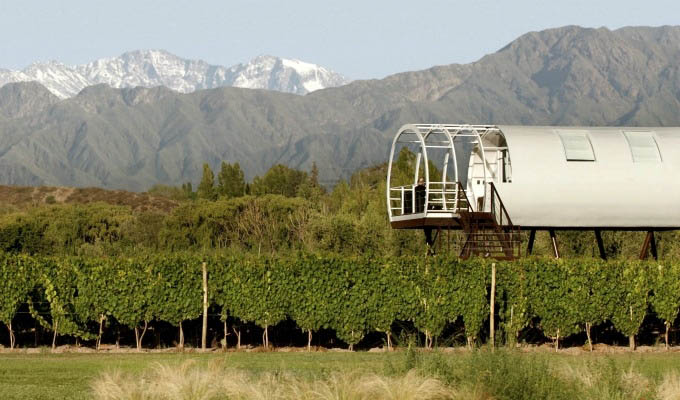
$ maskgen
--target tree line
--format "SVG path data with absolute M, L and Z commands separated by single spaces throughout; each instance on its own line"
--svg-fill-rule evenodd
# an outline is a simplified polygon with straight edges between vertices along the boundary
M 424 233 L 416 230 L 392 230 L 388 222 L 385 200 L 386 164 L 357 171 L 348 181 L 341 181 L 330 190 L 318 184 L 318 172 L 314 166 L 309 172 L 296 170 L 282 165 L 275 165 L 263 175 L 247 182 L 238 163 L 223 163 L 216 175 L 206 163 L 202 179 L 195 190 L 190 182 L 177 187 L 158 185 L 148 190 L 153 196 L 171 199 L 178 204 L 170 211 L 135 209 L 103 203 L 75 204 L 57 204 L 53 201 L 19 207 L 0 207 L 0 251 L 38 255 L 123 256 L 130 253 L 168 251 L 213 252 L 223 254 L 285 254 L 301 251 L 320 254 L 393 256 L 410 255 L 425 255 Z M 643 232 L 603 232 L 607 255 L 612 258 L 635 258 L 645 237 Z M 592 256 L 599 254 L 593 232 L 558 232 L 561 252 L 565 257 Z M 416 157 L 408 151 L 399 154 L 393 170 L 395 182 L 412 183 Z M 656 235 L 661 258 L 680 257 L 680 243 L 677 232 L 664 232 Z M 455 254 L 463 238 L 459 232 L 444 233 L 441 252 Z M 551 255 L 550 242 L 547 234 L 539 232 L 533 253 Z

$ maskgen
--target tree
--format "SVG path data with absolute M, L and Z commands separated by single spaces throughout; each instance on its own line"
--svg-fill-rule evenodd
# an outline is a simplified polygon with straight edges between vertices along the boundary
M 206 162 L 203 166 L 203 173 L 202 178 L 197 190 L 198 197 L 201 198 L 212 200 L 216 199 L 216 194 L 214 186 L 214 176 L 213 172 L 210 167 Z
M 217 190 L 219 195 L 229 198 L 244 196 L 246 185 L 243 171 L 242 171 L 238 162 L 231 164 L 222 161 L 220 172 L 218 174 L 218 183 Z
M 188 197 L 191 197 L 193 195 L 193 191 L 192 184 L 191 182 L 187 182 L 182 184 L 182 189 Z
M 308 175 L 306 172 L 293 169 L 280 164 L 277 164 L 270 168 L 264 176 L 255 178 L 251 187 L 251 191 L 253 195 L 278 194 L 287 197 L 295 197 L 300 186 L 308 180 Z
M 316 162 L 313 162 L 310 177 L 310 181 L 313 185 L 318 186 L 319 184 L 318 179 L 319 175 L 319 171 Z
M 297 186 L 296 196 L 307 199 L 315 203 L 319 203 L 320 198 L 325 194 L 324 188 L 320 186 L 318 181 L 319 171 L 317 166 L 315 162 L 313 162 L 311 171 L 301 183 Z

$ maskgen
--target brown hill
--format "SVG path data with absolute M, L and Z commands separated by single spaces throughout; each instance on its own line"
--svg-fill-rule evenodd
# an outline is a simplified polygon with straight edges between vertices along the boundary
M 98 188 L 46 187 L 6 186 L 0 185 L 0 205 L 10 205 L 21 208 L 49 204 L 84 204 L 98 202 L 119 206 L 127 206 L 136 211 L 148 211 L 169 212 L 178 205 L 176 201 L 162 197 L 149 195 L 148 193 L 139 193 L 120 190 L 109 190 Z

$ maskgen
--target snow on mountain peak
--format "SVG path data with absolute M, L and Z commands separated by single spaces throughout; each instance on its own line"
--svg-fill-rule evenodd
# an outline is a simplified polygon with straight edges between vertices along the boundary
M 201 60 L 186 60 L 164 50 L 137 50 L 124 53 L 118 57 L 98 59 L 87 64 L 71 66 L 55 61 L 33 64 L 21 71 L 0 70 L 0 86 L 10 82 L 25 81 L 37 81 L 61 98 L 71 97 L 80 92 L 85 87 L 103 83 L 115 88 L 164 86 L 173 90 L 186 93 L 201 89 L 229 86 L 246 88 L 274 90 L 298 94 L 304 94 L 324 88 L 338 86 L 348 83 L 348 79 L 321 66 L 294 59 L 287 59 L 266 55 L 259 56 L 248 62 L 230 67 L 211 65 Z
M 280 58 L 268 55 L 261 55 L 244 64 L 239 64 L 230 68 L 229 72 L 233 79 L 233 86 L 248 88 L 265 88 L 285 92 L 303 94 L 329 87 L 341 86 L 350 82 L 343 76 L 318 65 L 305 62 L 299 60 Z

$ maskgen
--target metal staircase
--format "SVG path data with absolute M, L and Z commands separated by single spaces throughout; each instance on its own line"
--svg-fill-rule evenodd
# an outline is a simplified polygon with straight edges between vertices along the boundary
M 493 183 L 490 183 L 491 205 L 489 212 L 473 211 L 468 202 L 468 208 L 459 210 L 461 228 L 465 236 L 465 241 L 460 254 L 461 259 L 466 259 L 472 256 L 490 257 L 501 260 L 513 260 L 521 257 L 521 232 L 519 226 L 513 225 L 508 213 Z

